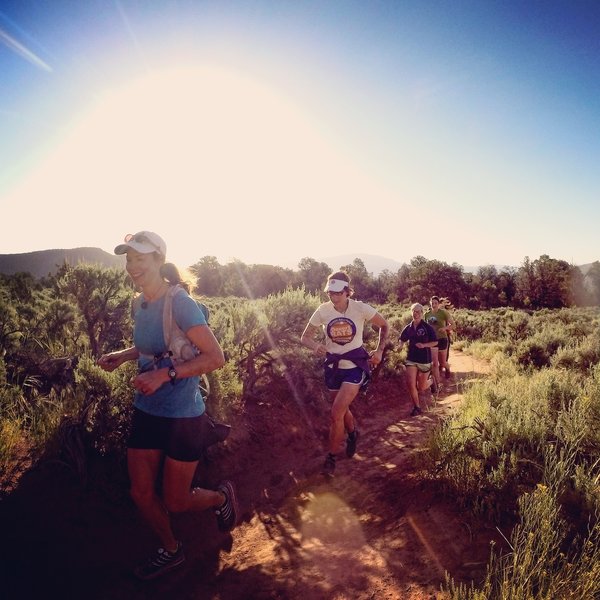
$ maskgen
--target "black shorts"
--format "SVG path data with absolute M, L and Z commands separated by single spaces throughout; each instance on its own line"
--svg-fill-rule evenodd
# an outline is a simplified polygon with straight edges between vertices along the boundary
M 446 338 L 438 338 L 438 344 L 437 348 L 442 351 L 447 349 L 449 345 L 448 343 L 448 339 Z
M 131 429 L 127 444 L 127 448 L 138 449 L 156 449 L 164 451 L 166 456 L 178 461 L 193 462 L 199 460 L 202 456 L 205 448 L 210 444 L 210 436 L 213 425 L 206 412 L 197 417 L 177 418 L 170 418 L 151 415 L 134 407 Z

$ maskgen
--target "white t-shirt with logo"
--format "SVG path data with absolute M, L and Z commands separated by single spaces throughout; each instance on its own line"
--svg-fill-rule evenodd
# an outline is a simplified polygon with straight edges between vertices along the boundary
M 365 323 L 373 318 L 378 310 L 365 303 L 349 298 L 346 312 L 341 313 L 337 311 L 331 301 L 320 305 L 310 318 L 309 323 L 316 327 L 322 326 L 326 337 L 325 344 L 327 352 L 334 354 L 342 354 L 363 346 L 363 333 Z M 356 366 L 352 361 L 341 360 L 338 368 L 352 368 Z

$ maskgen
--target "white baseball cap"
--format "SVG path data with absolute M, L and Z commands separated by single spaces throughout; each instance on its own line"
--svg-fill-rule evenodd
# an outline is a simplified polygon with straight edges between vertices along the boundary
M 164 257 L 166 256 L 166 242 L 157 234 L 150 231 L 141 231 L 135 234 L 127 234 L 124 239 L 125 243 L 115 246 L 114 253 L 120 255 L 125 254 L 130 247 L 140 253 L 145 254 L 153 252 L 157 252 Z
M 346 281 L 338 279 L 329 279 L 324 289 L 324 292 L 340 292 L 349 287 L 349 283 Z

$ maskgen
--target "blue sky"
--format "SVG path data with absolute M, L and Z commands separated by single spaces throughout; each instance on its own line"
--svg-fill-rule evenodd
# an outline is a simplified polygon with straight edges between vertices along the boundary
M 150 228 L 165 237 L 171 259 L 185 268 L 207 254 L 228 260 L 295 266 L 301 258 L 367 253 L 406 262 L 416 255 L 467 265 L 518 264 L 545 254 L 581 265 L 599 259 L 600 202 L 600 3 L 579 1 L 332 2 L 246 2 L 31 1 L 0 2 L 0 204 L 4 222 L 0 254 L 94 245 L 110 252 L 126 233 Z

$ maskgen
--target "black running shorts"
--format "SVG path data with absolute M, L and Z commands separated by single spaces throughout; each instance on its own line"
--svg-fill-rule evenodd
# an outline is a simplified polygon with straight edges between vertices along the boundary
M 170 418 L 151 415 L 134 407 L 131 429 L 127 444 L 127 448 L 138 449 L 158 449 L 164 451 L 166 456 L 178 461 L 193 462 L 201 458 L 210 438 L 210 431 L 212 425 L 206 412 L 197 417 L 177 418 Z

